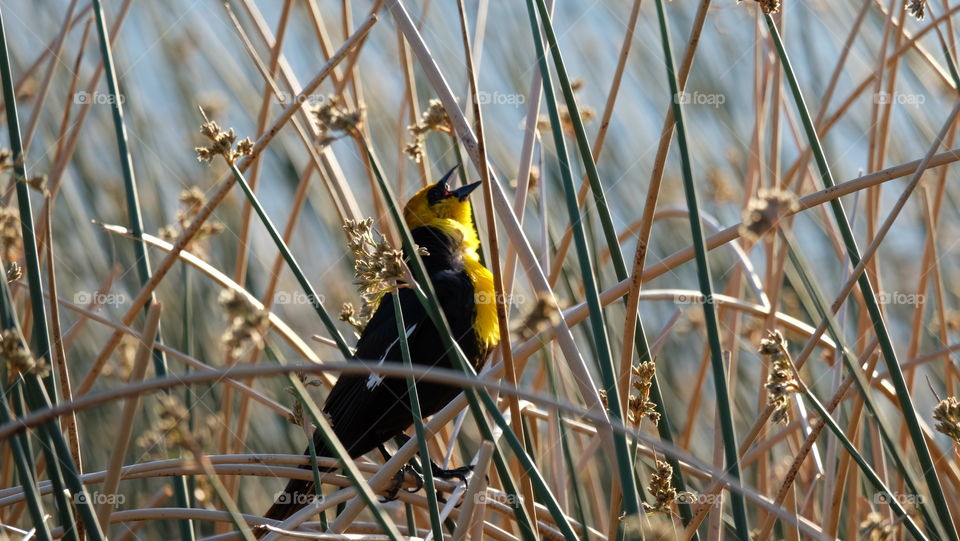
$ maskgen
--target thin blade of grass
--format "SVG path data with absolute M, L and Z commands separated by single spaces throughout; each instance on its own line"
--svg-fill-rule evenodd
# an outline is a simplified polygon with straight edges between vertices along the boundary
M 230 163 L 230 168 L 235 180 L 239 184 L 247 199 L 252 206 L 280 252 L 309 299 L 311 305 L 320 317 L 328 332 L 336 343 L 344 357 L 348 359 L 352 357 L 352 352 L 337 328 L 335 323 L 324 307 L 320 297 L 316 292 L 277 229 L 272 222 L 240 170 L 235 163 Z
M 32 460 L 28 450 L 22 446 L 27 434 L 23 433 L 10 438 L 7 442 L 12 451 L 20 484 L 23 489 L 29 513 L 33 521 L 36 535 L 42 541 L 51 541 L 52 537 L 45 520 L 43 506 L 33 473 Z M 0 386 L 0 423 L 6 424 L 12 422 L 13 416 L 7 404 L 7 396 L 2 386 Z
M 621 281 L 628 278 L 628 273 L 616 231 L 607 202 L 606 195 L 586 132 L 572 86 L 568 76 L 547 6 L 543 0 L 537 0 L 537 6 L 556 69 L 558 82 L 568 109 L 580 155 L 596 205 L 596 210 L 613 264 L 616 277 Z M 656 374 L 652 379 L 650 396 L 661 416 L 658 432 L 665 441 L 672 442 L 669 416 L 664 405 Z M 640 363 L 652 359 L 642 320 L 636 312 L 633 339 Z M 669 457 L 668 461 L 673 468 L 675 488 L 681 493 L 687 489 L 679 462 Z M 622 404 L 625 388 L 629 387 L 630 379 L 630 371 L 619 373 L 620 381 L 619 398 Z M 692 517 L 690 504 L 684 500 L 678 504 L 682 520 L 686 525 Z M 539 33 L 535 31 L 534 36 L 538 46 L 538 54 L 544 48 Z M 610 362 L 610 370 L 612 374 L 617 375 L 611 355 Z M 623 417 L 623 407 L 616 411 L 619 418 Z
M 739 457 L 725 369 L 715 306 L 712 301 L 713 287 L 693 173 L 687 144 L 683 112 L 670 42 L 669 28 L 662 0 L 656 0 L 659 27 L 665 58 L 678 146 L 681 160 L 682 176 L 697 267 L 697 274 L 701 292 L 704 297 L 703 309 L 706 326 L 723 440 L 727 471 L 739 482 L 740 476 Z M 731 492 L 731 501 L 737 534 L 740 539 L 749 539 L 749 528 L 744 501 L 741 493 Z
M 429 450 L 423 424 L 418 392 L 415 378 L 407 377 L 407 387 L 416 436 L 419 446 L 424 482 L 433 538 L 437 540 L 443 540 L 443 532 L 433 475 Z M 397 333 L 400 340 L 401 355 L 405 366 L 412 367 L 412 363 L 407 335 L 407 331 L 404 321 L 398 293 L 392 293 L 391 297 L 396 318 Z
M 590 317 L 592 335 L 598 355 L 598 362 L 603 381 L 611 416 L 620 421 L 622 413 L 616 375 L 591 256 L 578 204 L 568 155 L 561 128 L 561 122 L 551 76 L 540 36 L 535 7 L 532 0 L 527 0 L 528 14 L 541 72 L 544 98 L 549 114 L 556 153 L 558 158 L 569 217 L 573 228 L 574 239 Z M 626 439 L 622 437 L 614 437 L 614 443 L 616 460 L 623 498 L 622 510 L 625 516 L 639 515 L 640 507 L 633 467 Z M 548 16 L 545 5 L 540 1 L 541 17 Z M 617 244 L 615 252 L 620 253 Z M 543 26 L 549 23 L 544 19 Z
M 125 199 L 130 226 L 135 242 L 136 265 L 140 286 L 145 286 L 151 279 L 150 259 L 145 245 L 142 241 L 143 231 L 143 223 L 138 191 L 132 159 L 129 149 L 123 109 L 124 99 L 119 93 L 117 77 L 105 17 L 100 0 L 92 0 L 92 6 L 95 16 L 102 60 L 109 93 L 112 116 L 124 184 Z M 189 506 L 186 481 L 182 476 L 171 479 L 178 504 L 185 507 Z M 166 356 L 161 348 L 154 348 L 152 357 L 157 375 L 163 377 L 168 372 Z M 190 541 L 195 539 L 193 525 L 188 521 L 179 521 L 178 525 L 182 541 Z M 144 307 L 144 314 L 148 313 L 151 305 L 157 302 L 152 292 Z M 158 344 L 162 344 L 162 329 L 158 326 L 156 333 Z
M 892 382 L 908 429 L 942 527 L 950 539 L 957 541 L 959 537 L 939 479 L 934 461 L 925 440 L 914 405 L 876 297 L 870 278 L 867 274 L 861 274 L 858 282 Z M 764 16 L 787 79 L 822 180 L 827 189 L 834 187 L 835 183 L 791 64 L 775 24 L 769 15 Z M 842 203 L 839 199 L 832 199 L 830 205 L 851 262 L 855 266 L 861 262 L 860 250 L 854 236 Z

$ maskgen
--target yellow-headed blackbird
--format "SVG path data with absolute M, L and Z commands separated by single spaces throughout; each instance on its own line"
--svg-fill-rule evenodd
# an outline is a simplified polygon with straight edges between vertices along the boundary
M 480 183 L 475 183 L 451 190 L 448 185 L 451 170 L 440 181 L 417 192 L 404 207 L 404 217 L 415 243 L 424 250 L 421 256 L 453 335 L 466 356 L 478 370 L 499 340 L 499 332 L 492 275 L 480 262 L 478 254 L 479 240 L 473 222 L 468 196 Z M 356 458 L 382 446 L 387 441 L 401 434 L 413 424 L 406 380 L 401 378 L 383 378 L 373 373 L 367 375 L 342 375 L 331 391 L 323 407 L 336 434 L 352 458 Z M 450 368 L 457 366 L 454 356 L 444 348 L 439 332 L 410 288 L 399 288 L 398 293 L 412 362 L 423 365 Z M 377 362 L 402 362 L 393 298 L 385 295 L 359 338 L 356 350 L 356 359 Z M 291 480 L 264 517 L 279 520 L 285 519 L 303 507 L 314 490 L 313 481 Z M 418 382 L 416 386 L 422 415 L 429 417 L 450 402 L 459 392 L 458 388 L 430 382 Z M 323 439 L 314 435 L 317 456 L 330 456 Z

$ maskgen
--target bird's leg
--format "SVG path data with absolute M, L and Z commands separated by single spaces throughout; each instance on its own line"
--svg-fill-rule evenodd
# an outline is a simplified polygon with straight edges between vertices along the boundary
M 467 476 L 473 471 L 474 467 L 473 465 L 469 465 L 451 469 L 445 469 L 441 468 L 435 463 L 431 461 L 431 468 L 434 477 L 445 479 L 456 479 L 465 483 L 467 482 Z
M 444 469 L 431 460 L 430 465 L 433 476 L 437 478 L 446 479 L 454 479 L 466 483 L 467 477 L 474 469 L 473 465 L 469 465 L 450 469 Z M 415 489 L 403 489 L 410 493 L 415 493 L 424 487 L 424 483 L 422 475 L 420 475 L 415 467 L 409 463 L 398 472 L 395 483 L 388 492 L 388 501 L 394 500 L 403 484 L 405 473 L 408 472 L 412 473 L 417 478 L 417 485 Z M 396 437 L 398 447 L 401 446 L 411 439 L 407 434 L 402 434 Z M 389 460 L 390 456 L 382 444 L 379 448 L 385 460 Z M 438 493 L 438 501 L 443 502 L 447 501 Z
M 388 490 L 385 498 L 380 503 L 384 503 L 397 500 L 399 492 L 402 488 L 409 493 L 415 493 L 422 489 L 424 485 L 423 477 L 414 469 L 412 465 L 408 463 L 403 466 L 396 474 L 394 478 L 394 484 Z M 407 489 L 403 487 L 407 474 L 412 475 L 416 482 L 416 487 L 412 489 Z M 389 460 L 391 456 L 387 451 L 385 447 L 381 444 L 379 449 L 385 461 Z

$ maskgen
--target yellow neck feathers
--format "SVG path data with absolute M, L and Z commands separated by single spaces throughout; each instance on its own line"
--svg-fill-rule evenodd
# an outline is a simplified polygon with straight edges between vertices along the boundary
M 455 239 L 461 239 L 460 250 L 466 272 L 471 280 L 474 290 L 476 317 L 473 325 L 482 349 L 492 349 L 499 341 L 499 327 L 496 309 L 495 292 L 492 273 L 480 263 L 478 252 L 479 240 L 472 221 L 471 205 L 468 200 L 461 201 L 453 196 L 430 204 L 427 195 L 428 187 L 419 191 L 408 203 L 404 209 L 404 218 L 411 229 L 424 226 L 434 228 Z

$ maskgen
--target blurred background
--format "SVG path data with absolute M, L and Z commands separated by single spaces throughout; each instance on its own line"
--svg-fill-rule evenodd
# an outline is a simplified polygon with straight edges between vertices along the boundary
M 112 273 L 117 272 L 100 315 L 118 322 L 139 290 L 132 242 L 97 224 L 129 225 L 106 82 L 87 89 L 102 61 L 86 0 L 0 0 L 18 97 L 22 133 L 31 135 L 26 161 L 27 176 L 60 175 L 52 221 L 59 293 L 65 301 L 86 305 Z M 221 125 L 256 140 L 264 83 L 221 0 L 103 1 L 108 25 L 121 23 L 113 47 L 146 232 L 158 235 L 166 225 L 177 227 L 181 192 L 194 186 L 209 195 L 228 172 L 224 162 L 198 163 L 194 147 L 202 144 L 200 107 Z M 889 55 L 951 6 L 937 0 L 923 22 L 905 14 L 905 1 L 785 1 L 778 21 L 809 110 L 833 122 L 821 135 L 829 165 L 838 183 L 924 156 L 957 96 L 936 34 L 929 31 L 888 67 L 882 86 L 875 82 L 853 95 Z M 686 89 L 685 113 L 694 175 L 708 232 L 738 224 L 751 197 L 789 172 L 807 145 L 787 83 L 778 84 L 775 53 L 755 2 L 712 1 Z M 664 119 L 671 102 L 653 1 L 643 3 L 598 166 L 628 265 L 636 247 L 635 223 L 640 219 Z M 524 3 L 466 0 L 489 157 L 511 200 L 516 187 L 531 80 L 539 72 Z M 414 123 L 397 29 L 389 14 L 382 11 L 355 64 L 350 92 L 363 103 L 363 125 L 389 181 L 403 201 L 422 186 L 422 170 L 403 150 L 414 139 L 406 127 Z M 711 463 L 715 428 L 712 382 L 700 387 L 703 405 L 692 426 L 683 426 L 706 349 L 700 308 L 666 299 L 641 301 L 640 312 L 651 341 L 665 331 L 658 348 L 658 376 L 668 409 L 690 438 L 686 448 Z M 577 80 L 577 95 L 591 139 L 598 132 L 632 7 L 630 1 L 557 2 L 553 21 L 568 73 Z M 352 259 L 332 197 L 315 177 L 289 245 L 332 314 L 345 302 L 357 303 Z M 187 265 L 175 268 L 158 288 L 165 343 L 215 367 L 227 361 L 220 339 L 230 324 L 216 304 L 221 287 Z M 244 241 L 243 194 L 236 188 L 213 214 L 224 230 L 200 242 L 206 260 L 262 299 L 278 251 L 256 218 Z M 318 13 L 334 51 L 343 42 L 345 5 L 353 27 L 366 17 L 371 2 L 316 0 L 316 14 L 305 2 L 293 1 L 282 48 L 282 63 L 303 85 L 326 63 L 315 29 Z M 535 254 L 553 254 L 569 223 L 549 127 L 541 125 L 533 157 L 537 185 L 527 200 L 524 228 Z M 874 285 L 890 297 L 915 294 L 928 227 L 922 204 L 909 203 L 879 252 Z M 282 230 L 311 157 L 290 125 L 262 153 L 256 190 L 269 215 Z M 461 105 L 468 103 L 468 84 L 456 2 L 418 0 L 405 3 Z M 725 326 L 724 344 L 737 354 L 733 408 L 741 433 L 749 427 L 764 399 L 757 346 L 763 319 L 747 318 L 740 327 Z M 799 214 L 791 226 L 827 298 L 833 300 L 849 271 L 826 211 L 818 208 Z M 885 304 L 889 327 L 903 359 L 944 348 L 934 306 L 921 301 Z M 952 317 L 958 303 L 956 167 L 949 167 L 936 237 L 945 311 Z M 274 311 L 324 359 L 339 360 L 336 350 L 309 338 L 326 332 L 285 265 L 274 296 Z M 270 410 L 253 406 L 243 452 L 297 452 L 305 443 L 300 429 Z M 329 143 L 332 158 L 354 195 L 361 215 L 381 220 L 361 149 L 350 136 Z M 105 469 L 120 404 L 110 404 L 79 415 L 86 449 L 84 471 Z M 844 197 L 845 208 L 864 247 L 869 241 L 871 219 L 884 218 L 909 178 L 899 178 L 880 189 Z M 257 27 L 275 33 L 286 3 L 277 0 L 227 1 L 264 63 L 271 58 Z M 72 379 L 81 381 L 113 329 L 88 321 L 67 350 Z M 690 245 L 689 223 L 681 212 L 654 224 L 647 266 Z M 462 159 L 448 136 L 434 133 L 426 138 L 425 168 L 433 180 Z M 587 225 L 602 290 L 616 284 L 591 196 L 587 198 Z M 699 2 L 666 3 L 677 62 L 684 53 Z M 667 160 L 658 209 L 686 209 L 675 146 Z M 237 494 L 240 507 L 255 511 L 267 505 L 279 482 L 245 477 Z M 698 289 L 696 268 L 688 262 L 643 285 L 644 289 Z M 556 290 L 562 308 L 584 301 L 572 248 Z M 710 252 L 715 290 L 723 291 L 741 264 L 728 246 Z M 124 342 L 94 386 L 95 391 L 123 383 L 133 346 Z M 536 297 L 519 270 L 510 316 L 517 329 Z M 189 400 L 205 416 L 218 416 L 222 387 L 197 387 Z M 808 367 L 808 384 L 828 395 L 840 376 L 817 358 Z M 416 59 L 410 59 L 418 112 L 436 97 Z M 815 327 L 787 280 L 777 308 Z M 802 167 L 791 189 L 801 196 L 824 188 L 814 167 Z M 622 348 L 624 306 L 614 303 L 606 311 L 615 352 Z M 135 507 L 165 482 L 157 479 L 123 484 Z M 851 343 L 863 347 L 858 304 L 840 314 Z M 918 411 L 927 413 L 937 401 L 920 376 L 914 391 Z M 746 257 L 763 277 L 768 266 L 765 248 L 748 244 Z M 828 105 L 823 100 L 848 37 L 858 24 Z M 257 383 L 272 398 L 292 406 L 282 381 Z M 140 462 L 166 451 L 132 446 L 126 463 Z M 593 342 L 587 325 L 578 325 L 573 334 L 589 358 Z M 944 375 L 939 363 L 918 369 L 943 390 Z M 732 295 L 762 305 L 754 291 L 740 283 Z M 73 311 L 61 310 L 66 333 L 84 318 Z M 52 52 L 57 56 L 47 94 L 39 96 Z M 310 99 L 320 105 L 335 88 L 330 79 Z M 284 106 L 271 96 L 266 118 L 271 124 Z M 55 46 L 69 9 L 72 26 L 59 50 Z M 151 426 L 153 411 L 145 406 L 137 427 Z M 171 537 L 173 526 L 156 523 L 147 529 Z M 296 352 L 277 344 L 287 361 L 299 361 Z M 249 260 L 245 273 L 235 266 L 243 249 Z M 539 372 L 532 368 L 520 376 L 532 386 Z M 188 370 L 180 361 L 170 359 L 171 372 Z M 72 136 L 78 138 L 72 155 L 63 153 Z M 341 330 L 353 344 L 351 326 L 340 322 Z M 42 208 L 44 197 L 35 191 L 34 209 Z M 877 151 L 879 122 L 885 149 Z M 920 309 L 919 331 L 911 325 Z M 150 251 L 155 264 L 164 254 Z M 781 143 L 770 143 L 775 128 Z

